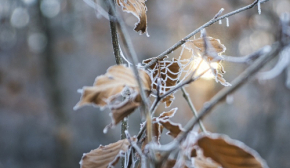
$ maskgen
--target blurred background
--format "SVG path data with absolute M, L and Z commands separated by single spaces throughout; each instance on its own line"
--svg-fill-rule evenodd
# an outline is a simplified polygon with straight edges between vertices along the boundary
M 109 22 L 81 0 L 0 0 L 0 131 L 0 168 L 22 168 L 26 167 L 47 168 L 78 168 L 82 154 L 96 148 L 101 144 L 105 145 L 117 141 L 120 137 L 120 126 L 103 135 L 103 128 L 110 123 L 109 111 L 96 108 L 89 106 L 73 112 L 73 106 L 78 102 L 80 95 L 76 89 L 92 85 L 96 76 L 104 74 L 108 67 L 115 64 L 111 42 Z M 240 140 L 257 151 L 268 163 L 270 167 L 290 168 L 290 133 L 290 90 L 285 86 L 286 76 L 284 72 L 277 77 L 271 80 L 259 82 L 256 76 L 233 94 L 227 97 L 227 101 L 215 107 L 205 119 L 204 124 L 209 131 L 226 134 L 232 138 Z M 194 30 L 212 18 L 221 8 L 225 9 L 224 14 L 253 2 L 252 0 L 158 0 L 154 1 L 148 0 L 146 4 L 148 8 L 148 31 L 150 38 L 133 31 L 134 23 L 138 20 L 132 15 L 123 13 L 132 40 L 140 61 L 147 58 L 156 56 Z M 225 55 L 242 56 L 253 52 L 265 45 L 273 43 L 276 39 L 279 22 L 278 17 L 285 12 L 290 12 L 290 0 L 274 0 L 261 5 L 262 11 L 260 16 L 256 7 L 229 18 L 229 28 L 224 19 L 221 24 L 217 23 L 206 29 L 208 35 L 219 39 L 227 48 Z M 186 87 L 197 110 L 223 87 L 212 79 L 202 79 Z M 180 91 L 175 94 L 176 99 L 170 108 L 165 109 L 163 104 L 156 110 L 160 112 L 175 107 L 180 108 L 173 121 L 185 124 L 192 115 L 190 110 Z M 224 77 L 230 82 L 248 66 L 243 64 L 223 63 L 227 72 Z M 129 117 L 129 129 L 132 136 L 139 131 L 140 115 L 138 111 Z M 276 58 L 263 69 L 268 70 L 276 64 Z M 178 57 L 180 49 L 169 55 L 173 57 Z

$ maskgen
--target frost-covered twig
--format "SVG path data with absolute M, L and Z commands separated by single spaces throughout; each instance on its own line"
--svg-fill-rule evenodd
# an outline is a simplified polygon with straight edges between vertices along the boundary
M 260 56 L 268 52 L 268 50 L 270 46 L 268 45 L 266 46 L 265 46 L 259 50 L 255 52 L 245 56 L 239 56 L 241 57 L 234 56 L 230 56 L 222 55 L 222 59 L 221 60 L 229 62 L 238 63 L 250 63 L 256 59 Z
M 209 21 L 192 32 L 172 46 L 162 53 L 154 58 L 147 64 L 146 63 L 145 68 L 147 68 L 154 64 L 157 60 L 164 58 L 166 55 L 171 53 L 175 50 L 177 49 L 183 44 L 190 38 L 199 32 L 203 29 L 209 26 L 218 21 L 231 16 L 249 9 L 252 8 L 257 5 L 258 2 L 262 3 L 267 1 L 269 0 L 262 0 L 264 1 L 258 0 L 256 0 L 251 4 L 236 10 L 228 13 L 219 17 L 215 18 L 215 17 Z
M 185 131 L 181 134 L 172 142 L 166 145 L 161 146 L 159 150 L 165 151 L 163 158 L 169 156 L 170 152 L 177 148 L 181 142 L 185 139 L 189 132 L 191 131 L 195 124 L 197 124 L 199 120 L 201 120 L 205 115 L 209 114 L 210 110 L 217 104 L 226 98 L 226 96 L 234 91 L 244 84 L 244 83 L 266 64 L 269 61 L 276 56 L 279 52 L 284 46 L 279 42 L 272 44 L 272 47 L 269 48 L 269 52 L 261 56 L 242 73 L 235 79 L 234 79 L 232 83 L 232 87 L 226 87 L 216 94 L 209 102 L 205 103 L 201 110 L 200 110 L 199 114 L 197 118 L 193 117 L 185 126 Z
M 108 1 L 107 1 L 112 10 L 112 14 L 115 18 L 120 32 L 120 35 L 130 60 L 131 63 L 132 61 L 133 66 L 132 66 L 134 73 L 136 79 L 138 83 L 140 93 L 142 100 L 141 106 L 144 112 L 147 113 L 147 106 L 148 104 L 147 97 L 144 91 L 137 67 L 138 62 L 138 58 L 135 51 L 129 35 L 125 26 L 125 24 L 118 11 L 114 9 L 114 5 L 110 0 Z

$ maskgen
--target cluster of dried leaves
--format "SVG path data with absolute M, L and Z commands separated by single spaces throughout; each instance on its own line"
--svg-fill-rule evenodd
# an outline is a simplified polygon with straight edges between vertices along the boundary
M 233 140 L 224 135 L 208 133 L 198 133 L 193 131 L 190 132 L 185 141 L 180 144 L 180 149 L 177 157 L 170 158 L 161 165 L 162 168 L 188 168 L 190 167 L 201 168 L 267 168 L 267 165 L 257 152 L 251 149 L 241 142 L 236 140 Z M 115 165 L 120 157 L 126 157 L 125 152 L 131 151 L 132 147 L 127 138 L 108 145 L 100 147 L 84 155 L 80 163 L 82 168 L 106 168 Z M 162 132 L 165 127 L 170 132 L 167 134 L 175 138 L 184 130 L 179 124 L 172 123 L 169 118 L 173 117 L 177 109 L 176 108 L 160 114 L 160 116 L 153 119 L 153 135 L 158 143 Z M 145 140 L 140 142 L 144 153 L 147 144 L 146 137 L 144 137 Z M 156 156 L 150 156 L 156 158 L 160 157 L 158 152 Z M 136 138 L 134 138 L 130 141 L 136 142 Z M 139 154 L 136 159 L 141 159 Z
M 222 135 L 207 133 L 200 133 L 191 131 L 185 140 L 180 145 L 180 150 L 178 153 L 178 158 L 171 158 L 162 165 L 163 168 L 172 167 L 180 168 L 185 167 L 208 168 L 257 168 L 268 167 L 257 153 L 242 143 L 231 139 Z M 124 65 L 116 65 L 109 68 L 106 74 L 97 77 L 93 86 L 82 88 L 82 96 L 80 101 L 75 108 L 81 107 L 85 105 L 92 105 L 109 108 L 111 111 L 112 122 L 109 127 L 114 126 L 133 112 L 140 106 L 141 100 L 140 91 L 132 70 Z M 185 131 L 181 124 L 172 122 L 170 119 L 177 113 L 177 108 L 173 108 L 172 110 L 162 113 L 157 117 L 152 117 L 152 129 L 153 141 L 149 142 L 146 135 L 139 139 L 133 138 L 129 143 L 128 139 L 124 139 L 106 146 L 102 146 L 84 155 L 80 163 L 82 168 L 110 167 L 116 164 L 120 157 L 126 157 L 125 153 L 131 151 L 132 146 L 131 143 L 133 142 L 139 145 L 143 152 L 149 144 L 155 143 L 160 145 L 161 135 L 164 129 L 168 130 L 167 135 L 175 138 Z M 164 92 L 160 92 L 161 95 L 177 85 L 177 80 L 171 80 L 176 78 L 181 69 L 175 59 L 169 61 L 163 59 L 158 61 L 150 67 L 152 73 L 143 69 L 139 69 L 139 73 L 143 86 L 144 91 L 149 95 L 154 90 L 155 92 L 163 87 Z M 204 38 L 189 41 L 185 43 L 185 48 L 189 50 L 196 56 L 203 56 L 206 61 L 221 61 L 221 59 L 217 59 L 209 55 L 205 55 Z M 221 54 L 226 48 L 216 39 L 209 37 L 205 39 L 210 42 L 211 46 L 209 49 Z M 174 97 L 174 92 L 162 100 L 168 108 Z M 223 78 L 218 78 L 218 72 L 216 77 L 220 83 L 226 85 Z M 150 63 L 151 59 L 143 60 L 143 64 Z M 213 69 L 217 72 L 223 71 L 223 67 L 219 69 Z M 140 155 L 137 155 L 137 160 L 140 159 Z M 144 126 L 151 123 L 147 123 L 142 125 Z M 157 155 L 152 157 L 160 157 Z
M 201 133 L 191 130 L 183 141 L 179 145 L 179 150 L 173 155 L 171 155 L 160 164 L 160 168 L 183 168 L 187 167 L 204 168 L 267 168 L 267 165 L 259 155 L 240 141 L 233 140 L 224 135 L 209 133 Z M 105 146 L 101 146 L 91 152 L 84 154 L 80 162 L 81 168 L 102 168 L 113 167 L 118 161 L 120 157 L 125 157 L 127 161 L 128 166 L 139 167 L 143 164 L 136 165 L 134 164 L 143 159 L 142 156 L 149 157 L 157 162 L 161 156 L 160 152 L 147 153 L 151 145 L 163 146 L 160 142 L 161 136 L 164 129 L 168 130 L 167 135 L 174 139 L 187 132 L 181 124 L 172 122 L 170 119 L 177 113 L 178 108 L 174 108 L 169 111 L 161 113 L 158 117 L 153 117 L 141 124 L 140 130 L 146 126 L 150 125 L 153 139 L 149 139 L 149 135 L 143 134 L 137 138 L 135 136 L 120 140 Z M 139 86 L 132 69 L 123 65 L 116 65 L 109 68 L 105 74 L 97 77 L 93 86 L 85 87 L 81 90 L 82 95 L 80 100 L 75 107 L 75 109 L 79 108 L 85 105 L 93 105 L 98 107 L 110 109 L 112 121 L 105 129 L 113 127 L 136 110 L 142 102 Z M 172 88 L 177 87 L 180 76 L 183 70 L 181 65 L 177 59 L 167 60 L 167 57 L 163 57 L 150 66 L 147 70 L 139 68 L 139 76 L 145 92 L 148 96 L 152 95 L 159 101 L 164 102 L 166 107 L 170 106 L 174 99 L 174 91 L 170 92 Z M 199 57 L 208 64 L 212 73 L 215 77 L 215 80 L 225 86 L 231 86 L 223 77 L 224 69 L 220 62 L 224 59 L 221 55 L 226 49 L 224 45 L 220 43 L 220 40 L 210 37 L 203 36 L 202 38 L 187 41 L 183 47 L 192 53 L 193 58 Z M 147 21 L 145 0 L 117 0 L 116 3 L 126 12 L 131 13 L 138 18 L 134 30 L 143 33 L 147 32 Z M 143 64 L 147 64 L 153 59 L 151 58 L 142 61 Z M 218 67 L 211 67 L 212 62 L 219 63 Z M 169 92 L 162 100 L 158 98 Z M 139 153 L 135 153 L 132 158 L 133 151 L 139 151 Z M 197 70 L 191 70 L 195 73 Z

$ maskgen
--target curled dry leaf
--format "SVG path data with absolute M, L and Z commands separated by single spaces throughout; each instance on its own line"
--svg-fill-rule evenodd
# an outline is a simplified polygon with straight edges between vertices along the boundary
M 179 135 L 179 133 L 184 131 L 184 130 L 181 126 L 180 124 L 174 123 L 168 120 L 159 120 L 159 123 L 165 128 L 169 131 L 167 134 L 175 138 Z
M 264 160 L 260 157 L 258 153 L 241 142 L 236 140 L 233 140 L 225 136 L 220 135 L 216 134 L 208 134 L 210 135 L 205 135 L 198 139 L 197 144 L 202 150 L 205 157 L 209 157 L 210 158 L 221 165 L 224 168 L 268 168 L 268 167 Z
M 143 33 L 147 32 L 147 16 L 146 14 L 147 8 L 145 4 L 145 1 L 147 0 L 117 0 L 117 4 L 122 7 L 122 10 L 126 12 L 131 13 L 136 17 L 137 17 L 138 21 L 139 22 L 135 23 L 135 27 L 134 30 L 138 32 L 140 31 Z
M 159 60 L 155 63 L 149 67 L 152 70 L 151 79 L 153 83 L 153 89 L 155 89 L 156 91 L 157 85 L 157 81 L 159 77 L 161 79 L 160 94 L 161 95 L 170 90 L 170 88 L 176 85 L 178 80 L 180 69 L 180 67 L 176 59 L 171 60 L 173 61 L 164 60 L 169 57 L 165 57 L 161 60 Z M 173 101 L 174 99 L 174 95 L 172 94 L 164 98 L 161 102 L 164 102 L 166 107 L 169 107 Z M 143 60 L 142 63 L 145 64 L 149 63 L 152 59 L 153 58 L 148 58 L 150 59 Z
M 101 146 L 98 148 L 89 152 L 89 153 L 84 154 L 80 162 L 81 168 L 106 168 L 110 166 L 113 166 L 118 162 L 119 158 L 124 156 L 124 154 L 128 149 L 130 145 L 129 141 L 126 139 L 124 139 L 108 145 L 106 146 Z
M 205 51 L 204 41 L 203 38 L 200 38 L 196 39 L 187 41 L 184 45 L 186 49 L 190 50 L 197 55 L 202 55 Z M 211 51 L 218 52 L 216 53 L 220 54 L 224 52 L 225 52 L 226 48 L 223 44 L 222 45 L 220 41 L 221 40 L 210 37 L 206 37 L 206 41 L 207 40 L 210 42 L 211 46 L 212 47 L 208 49 Z
M 216 53 L 218 54 L 213 54 L 215 57 L 207 55 L 204 56 L 204 59 L 210 63 L 211 62 L 215 62 L 217 63 L 217 67 L 215 68 L 212 67 L 213 74 L 215 77 L 216 82 L 220 82 L 222 85 L 227 86 L 231 86 L 231 84 L 229 83 L 224 79 L 222 74 L 225 73 L 224 68 L 221 63 L 223 57 L 219 56 L 221 54 L 226 51 L 226 47 L 222 44 L 221 43 L 219 39 L 217 39 L 210 37 L 205 37 L 205 40 L 204 38 L 200 38 L 192 40 L 187 41 L 184 45 L 185 48 L 192 52 L 193 55 L 198 56 L 202 56 L 205 52 L 205 46 L 204 44 L 206 39 L 209 43 L 207 44 L 209 44 L 208 53 Z
M 88 87 L 83 87 L 82 91 L 82 95 L 80 100 L 74 108 L 75 110 L 85 105 L 94 105 L 102 107 L 109 107 L 113 113 L 111 115 L 113 120 L 111 126 L 116 124 L 135 110 L 139 106 L 141 99 L 140 97 L 138 85 L 133 72 L 131 68 L 126 67 L 123 65 L 116 65 L 112 66 L 108 69 L 106 74 L 97 77 L 95 81 L 94 86 Z M 150 92 L 151 88 L 151 80 L 149 76 L 145 71 L 140 69 L 139 72 L 140 78 L 142 82 L 144 90 Z M 121 101 L 117 99 L 121 99 Z
M 163 130 L 163 126 L 158 122 L 161 120 L 168 120 L 168 119 L 173 117 L 175 114 L 178 108 L 174 108 L 169 111 L 161 113 L 158 117 L 154 117 L 152 120 L 152 124 L 153 136 L 157 143 L 160 144 L 160 138 Z M 144 149 L 148 142 L 147 139 L 147 138 L 146 136 L 142 144 L 142 149 Z
M 231 86 L 231 84 L 224 79 L 222 74 L 221 73 L 217 73 L 217 75 L 215 77 L 216 82 L 220 82 L 222 85 L 227 86 Z
M 155 138 L 158 144 L 159 142 L 160 144 L 160 137 L 162 133 L 163 129 L 163 126 L 158 122 L 161 120 L 168 120 L 168 119 L 173 117 L 175 114 L 178 108 L 174 108 L 169 111 L 161 113 L 158 118 L 154 117 L 152 120 L 153 126 L 153 135 Z

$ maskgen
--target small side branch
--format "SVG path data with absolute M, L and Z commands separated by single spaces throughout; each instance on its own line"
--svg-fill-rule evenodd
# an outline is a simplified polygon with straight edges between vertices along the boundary
M 276 43 L 271 46 L 273 47 L 268 48 L 268 52 L 265 54 L 261 56 L 233 81 L 231 87 L 227 87 L 223 89 L 214 96 L 209 102 L 205 103 L 201 110 L 200 110 L 199 114 L 197 118 L 194 117 L 186 124 L 184 133 L 180 134 L 173 142 L 168 144 L 161 147 L 160 150 L 165 151 L 166 151 L 163 156 L 163 158 L 167 157 L 170 153 L 172 151 L 177 148 L 180 143 L 186 138 L 187 134 L 191 131 L 195 124 L 205 116 L 207 115 L 214 106 L 226 98 L 227 95 L 232 93 L 233 92 L 245 83 L 251 77 L 259 70 L 269 61 L 273 58 L 278 55 L 279 52 L 284 46 L 279 42 Z
M 254 7 L 255 6 L 256 6 L 259 1 L 260 0 L 256 0 L 251 4 L 236 10 L 228 13 L 219 17 L 216 17 L 216 15 L 219 15 L 220 11 L 216 14 L 214 18 L 209 21 L 192 32 L 185 37 L 183 39 L 179 41 L 171 47 L 169 48 L 165 51 L 156 57 L 152 59 L 149 63 L 145 65 L 145 68 L 147 68 L 154 64 L 157 60 L 159 60 L 163 58 L 168 54 L 172 53 L 173 51 L 177 49 L 182 45 L 190 38 L 199 32 L 203 29 L 209 26 L 218 21 L 236 14 Z M 268 1 L 269 0 L 265 0 L 260 2 L 261 3 Z

